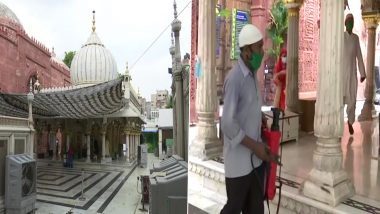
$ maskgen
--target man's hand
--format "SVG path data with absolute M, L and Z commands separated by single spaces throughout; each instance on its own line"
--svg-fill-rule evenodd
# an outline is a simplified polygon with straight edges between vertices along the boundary
M 361 83 L 367 78 L 365 77 L 361 77 L 360 80 Z
M 270 151 L 270 148 L 266 145 L 262 143 L 259 144 L 263 146 L 262 147 L 261 149 L 260 147 L 260 153 L 263 152 L 260 156 L 260 158 L 258 154 L 257 156 L 261 159 L 267 162 L 273 162 L 277 164 L 278 165 L 282 165 L 279 160 L 279 156 L 274 154 Z M 262 148 L 264 150 L 262 151 L 261 151 Z
M 268 120 L 265 115 L 266 114 L 262 113 L 262 126 L 261 124 L 262 128 L 268 128 L 267 125 L 267 120 Z
M 267 145 L 263 143 L 256 142 L 248 137 L 246 136 L 243 140 L 243 145 L 244 145 L 251 149 L 258 158 L 264 161 L 271 162 L 273 162 L 279 165 L 282 165 L 279 160 L 279 156 L 272 153 Z

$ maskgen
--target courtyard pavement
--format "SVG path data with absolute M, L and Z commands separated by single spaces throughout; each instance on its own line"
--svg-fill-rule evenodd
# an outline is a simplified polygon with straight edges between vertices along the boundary
M 153 154 L 148 154 L 148 167 L 144 168 L 134 165 L 130 167 L 119 163 L 114 165 L 111 164 L 105 165 L 90 163 L 90 164 L 74 162 L 74 168 L 64 168 L 60 162 L 54 161 L 39 161 L 37 169 L 37 194 L 36 213 L 47 214 L 63 214 L 67 213 L 71 210 L 73 214 L 83 214 L 110 213 L 114 214 L 135 213 L 144 213 L 138 209 L 142 207 L 140 201 L 142 196 L 138 192 L 140 189 L 140 184 L 136 178 L 141 175 L 149 175 L 149 169 L 154 162 L 158 160 Z M 82 172 L 83 174 L 83 194 L 85 200 L 80 200 L 82 195 Z M 145 206 L 146 210 L 150 207 Z

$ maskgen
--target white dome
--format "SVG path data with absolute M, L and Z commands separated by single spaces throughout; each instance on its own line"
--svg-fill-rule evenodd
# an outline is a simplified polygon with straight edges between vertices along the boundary
M 14 22 L 20 24 L 18 25 L 22 26 L 18 18 L 13 11 L 8 8 L 7 6 L 0 2 L 0 18 L 3 18 L 8 19 Z
M 115 60 L 110 51 L 106 49 L 95 32 L 92 32 L 86 43 L 75 55 L 72 61 L 71 66 L 71 80 L 74 85 L 87 84 L 95 84 L 111 80 L 117 78 L 117 66 Z

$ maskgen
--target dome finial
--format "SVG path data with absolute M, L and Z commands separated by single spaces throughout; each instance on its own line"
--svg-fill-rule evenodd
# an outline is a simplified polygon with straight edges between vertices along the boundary
M 96 28 L 95 23 L 95 10 L 93 10 L 93 19 L 92 23 L 93 23 L 92 30 L 94 33 Z
M 128 62 L 127 60 L 126 65 L 125 75 L 129 76 L 129 69 Z
M 177 13 L 177 5 L 175 0 L 174 1 L 174 5 L 173 3 L 174 11 L 174 17 L 176 20 L 178 16 Z

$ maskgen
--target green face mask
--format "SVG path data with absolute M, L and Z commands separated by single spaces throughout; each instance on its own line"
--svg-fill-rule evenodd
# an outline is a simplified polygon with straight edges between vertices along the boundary
M 352 31 L 354 23 L 350 21 L 346 23 L 346 30 L 348 31 Z
M 259 68 L 261 64 L 263 58 L 263 54 L 255 53 L 253 53 L 250 58 L 249 60 L 249 64 L 252 70 L 252 73 L 255 74 Z

